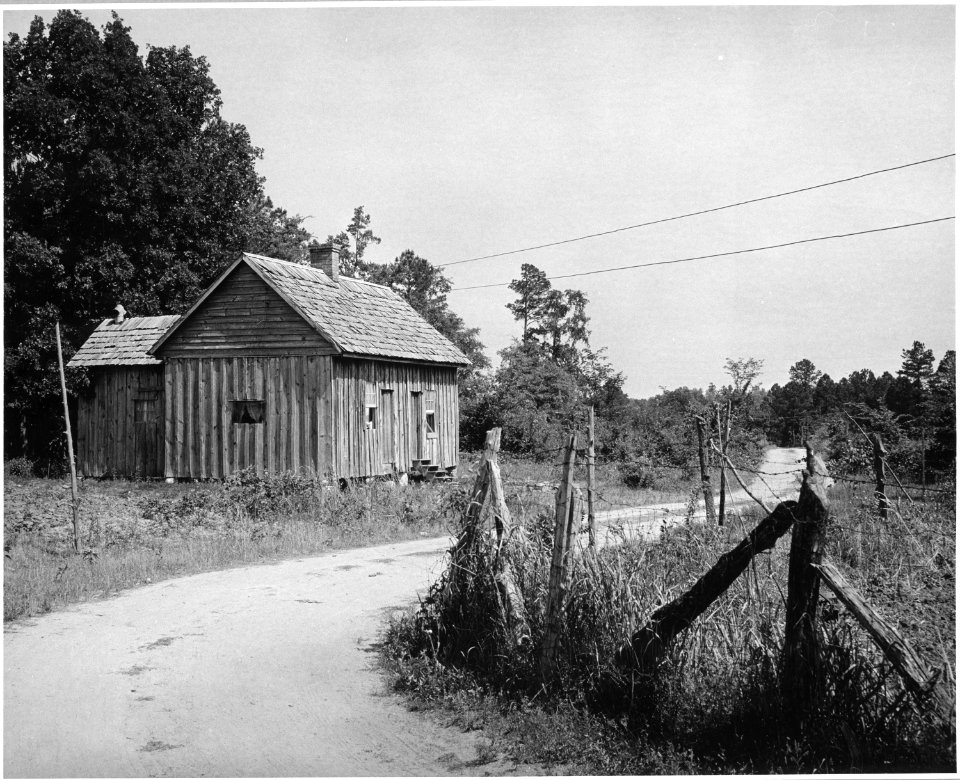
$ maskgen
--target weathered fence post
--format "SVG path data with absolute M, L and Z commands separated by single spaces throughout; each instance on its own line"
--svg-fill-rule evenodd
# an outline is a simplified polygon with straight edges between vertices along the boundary
M 523 645 L 530 641 L 530 634 L 522 594 L 512 570 L 507 563 L 504 547 L 517 529 L 512 528 L 512 519 L 506 502 L 497 455 L 501 429 L 497 428 L 490 432 L 495 434 L 494 448 L 488 454 L 487 467 L 489 489 L 497 537 L 497 544 L 494 562 L 494 579 L 503 609 L 503 618 L 508 633 L 511 637 L 514 645 Z
M 72 509 L 75 553 L 80 554 L 80 536 L 77 479 L 67 394 L 59 325 L 56 321 L 55 327 L 59 372 L 63 403 L 65 427 L 68 451 L 68 458 L 71 477 Z
M 487 432 L 483 453 L 478 464 L 477 475 L 471 490 L 460 533 L 451 551 L 451 574 L 446 583 L 443 597 L 446 602 L 456 598 L 463 579 L 464 569 L 459 562 L 474 543 L 478 532 L 478 524 L 482 509 L 485 502 L 489 486 L 490 471 L 487 467 L 488 461 L 496 456 L 499 445 L 501 428 L 494 428 Z
M 594 407 L 592 404 L 589 409 L 588 426 L 587 469 L 587 493 L 588 515 L 589 548 L 596 549 L 595 513 L 595 413 Z
M 712 523 L 716 522 L 717 518 L 712 489 L 706 463 L 705 436 L 705 421 L 698 415 L 695 419 L 697 430 L 699 444 L 698 453 L 703 495 L 705 505 L 706 519 Z
M 888 511 L 890 504 L 885 492 L 885 457 L 887 453 L 879 434 L 875 433 L 870 436 L 873 446 L 874 466 L 876 482 L 875 494 L 878 502 L 878 508 L 879 514 L 882 519 L 886 519 L 888 515 Z
M 783 690 L 787 711 L 791 712 L 797 725 L 802 725 L 815 708 L 822 688 L 816 621 L 819 595 L 820 575 L 815 566 L 821 562 L 823 537 L 829 517 L 829 507 L 824 488 L 825 470 L 809 443 L 805 443 L 807 453 L 805 470 L 801 487 L 789 559 L 789 572 L 783 657 Z
M 732 404 L 728 399 L 725 424 L 722 420 L 720 404 L 716 405 L 717 434 L 720 446 L 721 455 L 725 456 L 728 448 L 731 425 Z M 721 457 L 720 471 L 718 525 L 723 527 L 725 516 L 726 470 L 725 460 Z
M 540 656 L 541 677 L 546 681 L 552 678 L 556 670 L 556 658 L 567 586 L 567 579 L 576 503 L 574 495 L 573 473 L 575 465 L 577 438 L 575 432 L 570 438 L 565 455 L 562 475 L 557 497 L 554 541 L 549 580 L 544 635 Z

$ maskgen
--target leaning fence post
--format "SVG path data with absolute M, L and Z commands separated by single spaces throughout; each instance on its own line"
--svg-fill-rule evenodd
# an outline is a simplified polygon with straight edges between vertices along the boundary
M 546 681 L 554 677 L 562 614 L 566 594 L 570 544 L 572 539 L 574 498 L 573 472 L 575 464 L 577 439 L 575 432 L 570 438 L 565 455 L 562 475 L 557 497 L 554 542 L 550 573 L 543 643 L 541 647 L 540 660 L 541 677 Z
M 71 477 L 71 485 L 73 525 L 75 553 L 80 554 L 80 536 L 78 503 L 79 503 L 75 460 L 74 455 L 69 411 L 60 333 L 59 322 L 55 322 L 55 329 L 60 382 L 61 387 L 68 452 L 68 458 Z
M 820 582 L 820 573 L 814 566 L 821 562 L 823 537 L 829 517 L 828 503 L 823 480 L 827 476 L 810 443 L 806 443 L 806 467 L 800 492 L 789 559 L 789 572 L 783 657 L 783 689 L 785 704 L 799 726 L 816 707 L 821 688 L 818 638 L 816 625 Z
M 888 515 L 889 504 L 889 500 L 885 493 L 885 456 L 887 453 L 879 434 L 875 433 L 870 436 L 873 446 L 874 466 L 876 482 L 875 494 L 878 502 L 878 508 L 879 514 L 882 519 L 886 519 Z
M 699 445 L 698 450 L 699 464 L 701 476 L 702 489 L 705 506 L 706 518 L 708 522 L 715 523 L 717 518 L 712 489 L 706 463 L 705 440 L 705 421 L 698 415 L 695 419 L 697 430 Z

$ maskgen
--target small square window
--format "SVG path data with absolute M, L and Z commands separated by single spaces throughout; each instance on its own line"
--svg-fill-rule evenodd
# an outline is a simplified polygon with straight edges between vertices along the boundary
M 265 402 L 261 400 L 235 400 L 230 402 L 231 408 L 231 422 L 235 424 L 262 424 L 264 420 Z
M 426 412 L 425 419 L 427 438 L 437 438 L 436 423 L 436 417 L 435 412 Z
M 376 429 L 376 418 L 377 408 L 374 406 L 366 406 L 366 412 L 365 427 L 368 429 Z

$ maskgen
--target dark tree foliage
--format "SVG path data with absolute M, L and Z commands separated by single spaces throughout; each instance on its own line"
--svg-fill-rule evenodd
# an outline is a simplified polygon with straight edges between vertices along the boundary
M 613 422 L 629 402 L 622 389 L 624 377 L 611 366 L 603 351 L 590 348 L 586 296 L 579 290 L 554 290 L 543 272 L 531 264 L 522 264 L 520 278 L 509 285 L 518 298 L 506 306 L 522 324 L 522 338 L 500 352 L 501 364 L 482 401 L 470 404 L 461 432 L 463 439 L 470 442 L 481 441 L 482 425 L 496 424 L 503 427 L 502 447 L 507 451 L 545 457 L 560 445 L 574 428 L 584 426 L 588 406 L 595 406 L 601 454 L 609 452 L 622 438 Z
M 54 321 L 61 321 L 67 358 L 119 301 L 133 316 L 181 312 L 243 249 L 297 259 L 307 235 L 297 218 L 272 205 L 253 166 L 261 154 L 242 125 L 225 122 L 220 116 L 221 98 L 204 58 L 194 56 L 188 48 L 150 48 L 143 59 L 118 15 L 100 32 L 78 12 L 60 11 L 49 26 L 36 17 L 25 39 L 13 34 L 4 45 L 5 418 L 8 449 L 34 456 L 47 452 L 57 420 Z M 83 382 L 75 375 L 69 379 L 75 391 Z

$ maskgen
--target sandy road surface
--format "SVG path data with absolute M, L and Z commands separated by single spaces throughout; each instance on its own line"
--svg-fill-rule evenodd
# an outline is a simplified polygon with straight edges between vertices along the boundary
M 11 777 L 115 776 L 229 776 L 530 774 L 532 769 L 503 762 L 478 763 L 478 747 L 487 743 L 481 735 L 443 727 L 410 711 L 386 691 L 383 677 L 376 672 L 374 644 L 391 610 L 409 605 L 439 574 L 447 539 L 428 539 L 266 565 L 202 574 L 132 590 L 117 597 L 6 626 L 4 638 L 4 776 Z M 795 498 L 799 450 L 771 450 L 763 469 L 785 473 L 769 480 L 777 494 Z M 600 527 L 629 524 L 653 533 L 665 517 L 683 517 L 677 505 L 635 517 L 606 517 Z

